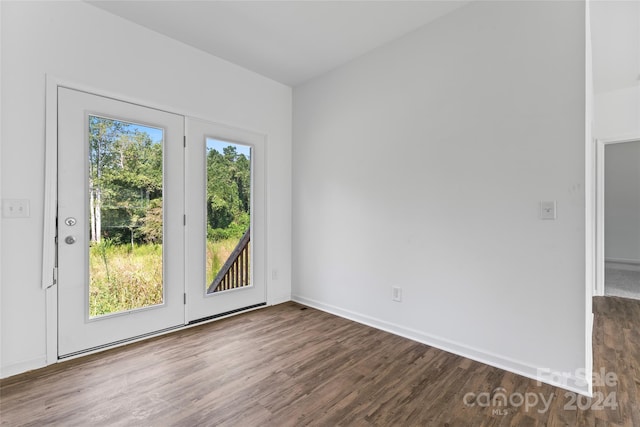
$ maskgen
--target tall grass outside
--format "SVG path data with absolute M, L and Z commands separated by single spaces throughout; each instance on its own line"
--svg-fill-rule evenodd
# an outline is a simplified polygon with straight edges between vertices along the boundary
M 239 240 L 236 239 L 224 239 L 226 240 L 217 241 L 207 240 L 206 245 L 206 275 L 205 290 L 208 288 L 234 249 Z
M 162 244 L 126 245 L 113 245 L 108 239 L 103 241 L 90 247 L 90 274 L 89 315 L 93 317 L 162 304 L 163 300 L 162 271 Z
M 159 305 L 164 303 L 163 274 L 163 162 L 163 129 L 90 115 L 89 120 L 89 297 L 89 316 L 94 317 Z M 249 227 L 251 220 L 251 147 L 207 138 L 206 143 L 206 246 L 205 292 Z
M 162 268 L 162 244 L 114 245 L 107 239 L 98 244 L 92 244 L 90 248 L 90 283 L 89 306 L 90 317 L 94 317 L 157 305 L 163 303 Z M 207 240 L 206 245 L 206 275 L 205 292 L 239 241 L 235 237 L 218 241 Z

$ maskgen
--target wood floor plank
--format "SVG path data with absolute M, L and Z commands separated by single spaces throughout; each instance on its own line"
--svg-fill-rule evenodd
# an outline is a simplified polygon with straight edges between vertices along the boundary
M 640 301 L 609 297 L 594 298 L 594 370 L 615 373 L 619 379 L 614 385 L 594 386 L 594 392 L 614 396 L 617 407 L 606 406 L 601 409 L 591 409 L 594 401 L 585 409 L 567 407 L 571 394 L 563 390 L 341 318 L 291 302 L 259 310 L 134 344 L 62 363 L 0 381 L 0 425 L 10 426 L 291 426 L 640 426 Z M 546 411 L 541 403 L 530 408 L 512 403 L 487 405 L 486 399 L 499 399 L 501 392 L 507 396 L 537 394 L 551 401 Z

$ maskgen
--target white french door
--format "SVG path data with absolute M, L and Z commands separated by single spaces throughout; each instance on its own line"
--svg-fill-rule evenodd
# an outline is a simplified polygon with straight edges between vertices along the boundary
M 264 136 L 73 89 L 58 86 L 57 190 L 58 358 L 64 358 L 204 320 L 266 304 L 265 249 L 266 236 L 265 189 L 266 140 Z
M 178 326 L 184 325 L 184 117 L 174 114 L 75 90 L 59 87 L 58 96 L 58 357 L 65 357 Z
M 187 201 L 187 250 L 186 261 L 187 294 L 186 319 L 190 323 L 266 304 L 265 251 L 265 139 L 263 135 L 218 125 L 197 119 L 187 118 L 186 184 L 189 194 Z

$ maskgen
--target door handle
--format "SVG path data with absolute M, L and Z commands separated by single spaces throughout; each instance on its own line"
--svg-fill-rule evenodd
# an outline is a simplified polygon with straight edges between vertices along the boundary
M 65 238 L 65 242 L 70 245 L 75 243 L 76 242 L 76 238 L 75 237 L 70 235 Z

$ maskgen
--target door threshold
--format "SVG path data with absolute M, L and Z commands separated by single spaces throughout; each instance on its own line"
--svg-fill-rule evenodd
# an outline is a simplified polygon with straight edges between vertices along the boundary
M 183 328 L 185 325 L 177 325 L 175 326 L 159 330 L 129 338 L 94 347 L 84 350 L 82 350 L 67 354 L 58 356 L 58 360 L 64 360 L 94 353 L 118 347 L 131 343 L 140 341 L 152 337 L 161 335 Z
M 80 351 L 60 356 L 58 356 L 57 361 L 60 362 L 74 359 L 131 344 L 181 330 L 187 329 L 202 323 L 205 323 L 245 312 L 252 311 L 268 305 L 264 302 L 210 316 L 192 321 L 186 324 L 167 328 L 138 336 L 128 339 L 122 340 Z
M 242 312 L 250 310 L 264 306 L 266 306 L 266 302 L 260 303 L 241 308 L 210 316 L 209 316 L 191 321 L 188 324 L 189 326 L 208 321 L 228 316 Z

